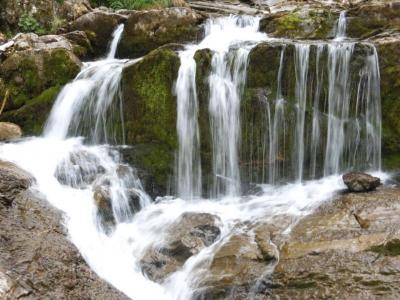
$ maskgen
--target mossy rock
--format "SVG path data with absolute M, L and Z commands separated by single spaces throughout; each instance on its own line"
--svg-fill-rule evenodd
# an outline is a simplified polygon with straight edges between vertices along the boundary
M 400 240 L 398 239 L 394 239 L 389 241 L 388 242 L 383 244 L 370 247 L 368 250 L 385 256 L 399 256 L 400 254 Z
M 400 39 L 389 42 L 379 43 L 377 47 L 380 63 L 381 87 L 382 111 L 382 150 L 384 166 L 387 169 L 399 169 L 400 167 L 400 112 L 400 63 L 399 59 L 400 55 Z
M 400 30 L 400 2 L 390 2 L 386 3 L 382 2 L 362 5 L 350 10 L 347 15 L 347 36 L 354 38 L 364 38 L 372 36 L 382 32 L 392 30 L 396 31 Z
M 66 49 L 59 48 L 47 49 L 37 51 L 31 50 L 21 51 L 15 52 L 8 57 L 0 66 L 0 76 L 3 80 L 3 88 L 0 84 L 0 95 L 3 96 L 8 88 L 10 96 L 6 106 L 5 111 L 19 108 L 26 104 L 39 95 L 45 90 L 55 86 L 62 86 L 71 80 L 79 73 L 81 63 L 75 55 Z
M 307 10 L 297 10 L 290 12 L 280 13 L 263 18 L 260 23 L 260 30 L 267 33 L 269 35 L 275 37 L 280 37 L 302 39 L 324 39 L 333 37 L 333 32 L 339 13 L 324 9 L 309 9 Z
M 134 146 L 131 156 L 133 165 L 145 171 L 149 178 L 146 182 L 150 184 L 146 190 L 153 194 L 160 192 L 159 196 L 166 191 L 168 179 L 173 175 L 174 155 L 177 145 L 176 120 L 176 98 L 173 92 L 174 83 L 177 77 L 180 61 L 179 57 L 172 49 L 162 48 L 150 53 L 137 63 L 126 67 L 123 72 L 121 85 L 124 102 L 124 112 L 126 136 L 127 143 Z
M 56 98 L 61 89 L 61 86 L 54 86 L 44 91 L 38 96 L 30 100 L 29 103 L 18 109 L 6 112 L 1 115 L 0 118 L 1 121 L 6 121 L 14 123 L 19 125 L 22 129 L 25 135 L 40 135 L 53 105 Z
M 199 25 L 203 18 L 189 8 L 180 7 L 182 8 L 169 8 L 161 10 L 153 10 L 132 12 L 127 19 L 125 28 L 118 49 L 117 56 L 123 58 L 134 58 L 142 56 L 151 51 L 167 43 L 182 43 L 197 40 L 201 32 Z

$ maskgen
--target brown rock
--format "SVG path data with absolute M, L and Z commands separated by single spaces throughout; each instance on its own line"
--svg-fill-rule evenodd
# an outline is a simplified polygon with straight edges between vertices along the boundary
M 64 229 L 61 225 L 62 215 L 42 199 L 36 197 L 27 189 L 32 179 L 30 175 L 10 163 L 0 161 L 0 191 L 1 195 L 0 206 L 0 299 L 7 299 L 104 299 L 127 300 L 128 298 L 100 279 L 88 266 L 75 247 L 70 242 Z
M 12 123 L 6 122 L 0 122 L 0 141 L 4 141 L 11 140 L 18 138 L 19 138 L 22 136 L 22 132 L 21 128 L 17 125 Z
M 361 172 L 351 172 L 344 175 L 343 176 L 343 180 L 346 185 L 351 192 L 365 192 L 374 190 L 381 184 L 380 179 L 381 178 L 374 177 L 368 174 Z

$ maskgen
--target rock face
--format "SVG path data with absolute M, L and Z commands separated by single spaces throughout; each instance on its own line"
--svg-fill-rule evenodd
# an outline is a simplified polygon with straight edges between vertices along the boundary
M 152 51 L 140 61 L 125 68 L 122 75 L 121 87 L 124 104 L 126 142 L 134 147 L 123 150 L 124 159 L 129 162 L 138 169 L 140 174 L 143 179 L 146 192 L 153 196 L 165 195 L 167 191 L 167 184 L 173 172 L 174 162 L 174 153 L 177 146 L 176 119 L 176 98 L 173 93 L 173 85 L 177 77 L 180 62 L 179 57 L 175 52 L 168 48 L 163 48 Z
M 66 0 L 62 1 L 50 0 L 29 0 L 27 1 L 17 0 L 15 1 L 2 1 L 0 4 L 0 30 L 12 30 L 17 29 L 21 17 L 26 14 L 33 16 L 43 27 L 50 28 L 56 19 L 62 19 L 66 21 L 71 21 L 88 12 L 91 8 L 88 0 Z
M 371 176 L 371 175 L 361 172 L 352 172 L 344 175 L 343 176 L 343 180 L 346 185 L 351 192 L 365 192 L 374 190 L 381 184 L 380 179 L 381 178 Z
M 161 10 L 155 10 L 132 12 L 127 19 L 125 28 L 118 50 L 118 56 L 122 58 L 133 58 L 142 56 L 152 50 L 165 44 L 172 43 L 178 43 L 194 41 L 200 37 L 200 27 L 198 26 L 204 18 L 189 8 L 183 7 L 175 7 Z
M 17 125 L 12 123 L 4 122 L 0 122 L 0 141 L 4 141 L 11 140 L 18 138 L 22 136 L 22 132 L 21 128 Z
M 5 299 L 122 299 L 129 299 L 101 280 L 91 271 L 73 245 L 69 242 L 64 229 L 60 224 L 61 215 L 46 204 L 44 200 L 36 197 L 27 189 L 33 181 L 31 176 L 10 163 L 0 162 L 0 224 L 1 228 L 0 247 L 1 256 L 0 261 L 0 298 Z
M 61 36 L 50 35 L 38 37 L 35 33 L 17 35 L 13 40 L 13 46 L 6 51 L 5 58 L 0 64 L 0 95 L 1 99 L 9 91 L 9 96 L 4 111 L 0 118 L 2 120 L 12 122 L 20 125 L 25 134 L 40 134 L 44 123 L 49 113 L 55 99 L 62 86 L 72 79 L 79 73 L 81 65 L 80 60 L 74 55 L 72 44 L 65 38 Z
M 125 28 L 118 47 L 117 56 L 121 58 L 137 58 L 165 44 L 172 43 L 189 42 L 197 39 L 200 32 L 200 27 L 198 26 L 203 19 L 203 17 L 190 9 L 185 7 L 174 7 L 165 9 L 142 11 L 121 11 L 116 13 L 97 9 L 89 13 L 82 16 L 72 23 L 70 29 L 85 32 L 93 47 L 95 57 L 104 56 L 107 50 L 112 37 L 112 33 L 119 24 L 125 23 Z

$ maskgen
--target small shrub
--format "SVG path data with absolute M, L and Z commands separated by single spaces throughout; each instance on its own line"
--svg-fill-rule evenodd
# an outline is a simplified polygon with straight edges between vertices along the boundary
M 136 10 L 154 8 L 159 8 L 168 7 L 172 6 L 172 0 L 93 0 L 91 1 L 94 6 L 107 6 L 112 8 L 116 10 L 121 9 L 131 9 Z
M 20 17 L 18 25 L 21 31 L 24 32 L 33 32 L 39 34 L 45 34 L 46 31 L 45 30 L 33 16 L 28 14 L 25 14 Z

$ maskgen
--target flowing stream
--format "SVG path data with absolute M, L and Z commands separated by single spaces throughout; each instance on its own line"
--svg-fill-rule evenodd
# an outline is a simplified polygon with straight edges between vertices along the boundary
M 216 249 L 237 230 L 236 225 L 246 222 L 268 221 L 277 216 L 302 217 L 344 187 L 339 174 L 353 166 L 376 170 L 380 169 L 380 134 L 381 128 L 378 61 L 376 51 L 372 45 L 356 81 L 357 93 L 351 93 L 350 60 L 356 43 L 345 39 L 345 15 L 341 13 L 336 39 L 330 42 L 316 43 L 281 41 L 284 45 L 280 54 L 280 66 L 276 73 L 277 87 L 276 97 L 267 101 L 263 160 L 268 168 L 264 173 L 268 174 L 256 195 L 241 196 L 240 152 L 241 136 L 241 104 L 250 52 L 258 43 L 275 40 L 258 31 L 259 18 L 233 16 L 208 20 L 205 26 L 205 37 L 199 44 L 187 46 L 180 54 L 181 63 L 175 89 L 177 100 L 177 128 L 179 143 L 176 166 L 177 198 L 165 197 L 153 202 L 143 189 L 134 168 L 122 162 L 116 145 L 124 144 L 123 108 L 119 83 L 124 66 L 138 61 L 118 60 L 114 58 L 123 27 L 119 26 L 114 33 L 107 59 L 85 63 L 75 80 L 65 86 L 56 100 L 42 136 L 0 146 L 0 157 L 14 162 L 33 174 L 36 179 L 35 189 L 50 203 L 65 213 L 64 223 L 70 238 L 96 273 L 133 299 L 190 299 L 196 290 L 197 285 Z M 150 246 L 161 245 L 168 229 L 182 214 L 189 212 L 215 214 L 219 219 L 220 236 L 214 243 L 189 258 L 180 270 L 173 273 L 160 285 L 150 280 L 142 273 L 140 261 Z M 202 49 L 210 49 L 212 54 L 211 67 L 208 83 L 209 93 L 208 105 L 212 150 L 212 185 L 209 199 L 204 199 L 200 150 L 201 133 L 198 122 L 199 107 L 196 83 L 196 69 L 195 52 Z M 290 107 L 282 88 L 285 59 L 290 46 L 294 44 L 295 86 L 294 120 L 296 126 L 290 126 L 287 120 Z M 96 204 L 102 201 L 110 203 L 112 214 L 105 216 L 100 215 Z M 286 154 L 291 158 L 290 165 L 281 164 L 274 158 L 283 153 L 288 143 L 292 143 Z M 291 184 L 275 185 L 290 172 Z M 315 74 L 315 88 L 310 89 L 310 73 Z M 319 62 L 323 56 L 327 57 L 326 71 Z M 310 68 L 310 59 L 315 56 L 315 70 Z M 322 96 L 323 84 L 328 87 L 328 92 Z M 304 176 L 321 179 L 304 180 Z

